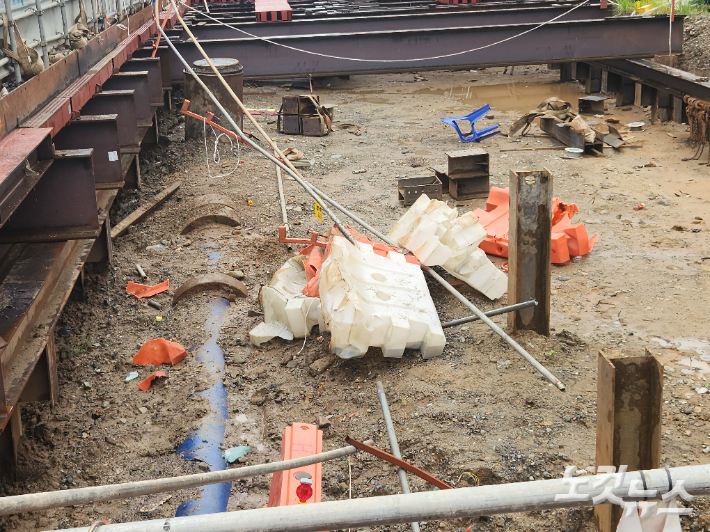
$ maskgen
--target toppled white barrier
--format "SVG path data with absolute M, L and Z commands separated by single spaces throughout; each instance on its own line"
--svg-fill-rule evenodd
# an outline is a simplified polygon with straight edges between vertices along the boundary
M 264 312 L 264 322 L 250 331 L 250 341 L 257 346 L 277 336 L 291 341 L 294 337 L 304 338 L 317 323 L 322 331 L 324 328 L 320 307 L 320 300 L 316 297 L 306 297 L 302 292 L 307 283 L 303 262 L 306 257 L 302 255 L 297 255 L 288 260 L 274 275 L 269 285 L 262 288 L 261 295 L 261 301 Z
M 332 242 L 330 255 L 323 264 L 319 281 L 320 307 L 326 328 L 331 332 L 331 351 L 342 358 L 362 357 L 370 346 L 380 347 L 385 357 L 402 357 L 405 348 L 419 349 L 424 358 L 441 355 L 445 344 L 445 337 L 422 271 L 419 266 L 407 262 L 403 254 L 390 251 L 386 257 L 374 253 L 371 245 L 363 243 L 353 246 L 342 236 L 335 236 Z
M 502 296 L 507 290 L 507 276 L 492 263 L 478 246 L 487 236 L 486 230 L 479 224 L 478 219 L 471 211 L 459 217 L 456 208 L 451 208 L 441 201 L 430 199 L 423 193 L 393 228 L 388 236 L 415 255 L 425 266 L 442 266 L 452 275 L 462 280 L 489 298 L 496 299 Z

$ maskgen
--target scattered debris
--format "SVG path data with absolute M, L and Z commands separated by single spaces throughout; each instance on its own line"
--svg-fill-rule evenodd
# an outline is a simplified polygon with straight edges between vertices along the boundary
M 134 371 L 135 372 L 130 372 L 126 378 L 126 382 L 130 382 L 132 380 L 136 379 L 139 375 L 139 373 Z
M 478 219 L 472 211 L 459 217 L 457 210 L 438 200 L 432 200 L 423 194 L 397 223 L 388 236 L 413 253 L 426 266 L 442 266 L 446 271 L 469 284 L 490 299 L 497 299 L 505 293 L 508 284 L 506 275 L 491 263 L 478 245 L 487 237 L 486 230 L 479 224 Z
M 141 278 L 147 278 L 147 276 L 140 264 L 136 264 L 136 269 Z
M 572 224 L 571 219 L 578 210 L 576 204 L 568 204 L 561 202 L 559 198 L 553 198 L 552 213 L 552 240 L 551 261 L 555 264 L 562 264 L 568 262 L 571 256 L 580 256 L 587 255 L 592 249 L 598 238 L 598 233 L 589 239 L 583 223 Z M 492 187 L 485 209 L 477 209 L 473 211 L 487 232 L 487 236 L 480 246 L 488 254 L 508 258 L 509 202 L 509 187 L 504 188 Z
M 146 392 L 152 385 L 155 380 L 161 378 L 168 378 L 168 374 L 164 370 L 160 370 L 155 372 L 148 377 L 144 380 L 138 383 L 138 388 Z
M 210 273 L 197 276 L 185 282 L 178 288 L 173 297 L 172 304 L 175 305 L 178 301 L 184 297 L 193 295 L 200 292 L 215 290 L 222 290 L 226 292 L 230 301 L 234 301 L 238 297 L 246 298 L 248 294 L 247 288 L 242 282 L 222 273 Z
M 181 186 L 181 182 L 177 181 L 154 196 L 146 203 L 131 213 L 124 219 L 111 229 L 111 238 L 114 239 L 124 234 L 130 226 L 140 221 L 163 203 Z
M 491 109 L 490 105 L 485 105 L 465 116 L 460 117 L 448 118 L 443 117 L 439 119 L 446 124 L 450 125 L 456 130 L 461 142 L 470 142 L 474 141 L 478 142 L 494 135 L 500 133 L 498 124 L 492 126 L 486 127 L 479 131 L 475 130 L 475 122 L 485 116 Z M 469 133 L 462 133 L 456 121 L 469 121 L 471 130 Z
M 149 286 L 132 282 L 129 282 L 126 289 L 127 293 L 134 295 L 137 299 L 151 297 L 154 295 L 167 291 L 169 288 L 169 278 L 166 281 L 152 286 Z
M 187 357 L 187 353 L 184 347 L 180 343 L 169 341 L 163 338 L 159 338 L 145 342 L 133 359 L 133 363 L 144 366 L 150 364 L 156 366 L 169 363 L 175 365 L 179 363 Z
M 285 95 L 282 99 L 282 104 L 278 114 L 277 126 L 280 133 L 293 135 L 300 134 L 308 136 L 325 136 L 332 130 L 333 106 L 325 106 L 320 104 L 318 95 L 310 94 L 293 97 Z
M 242 445 L 230 448 L 225 450 L 222 456 L 227 463 L 231 464 L 244 456 L 253 450 L 253 447 L 249 446 Z
M 419 349 L 424 358 L 441 355 L 445 344 L 444 335 L 422 271 L 419 267 L 408 262 L 402 254 L 392 251 L 383 256 L 375 252 L 373 246 L 358 242 L 357 248 L 341 236 L 333 236 L 330 255 L 324 262 L 320 276 L 319 288 L 322 314 L 326 329 L 331 332 L 330 351 L 343 358 L 363 357 L 370 346 L 381 347 L 385 357 L 402 357 L 405 348 Z

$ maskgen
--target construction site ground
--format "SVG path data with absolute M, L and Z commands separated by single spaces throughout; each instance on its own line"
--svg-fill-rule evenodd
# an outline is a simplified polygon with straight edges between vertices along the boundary
M 54 410 L 45 404 L 23 405 L 24 432 L 16 481 L 4 481 L 1 496 L 158 478 L 204 471 L 208 465 L 176 456 L 175 450 L 213 409 L 199 392 L 208 389 L 221 371 L 194 360 L 199 348 L 211 337 L 211 305 L 221 294 L 208 292 L 170 305 L 173 291 L 198 273 L 243 271 L 250 296 L 230 303 L 216 339 L 226 358 L 222 379 L 228 391 L 229 415 L 223 448 L 246 444 L 255 448 L 239 462 L 251 465 L 279 459 L 283 429 L 294 421 L 324 424 L 324 450 L 342 447 L 347 434 L 390 450 L 374 383 L 383 381 L 404 458 L 456 487 L 559 478 L 567 465 L 594 471 L 598 353 L 636 357 L 649 350 L 665 364 L 662 466 L 694 465 L 710 462 L 710 402 L 694 389 L 704 387 L 710 375 L 676 363 L 687 357 L 710 363 L 707 317 L 710 304 L 710 169 L 692 158 L 688 127 L 672 123 L 650 125 L 649 113 L 638 107 L 619 109 L 609 100 L 607 113 L 622 123 L 646 121 L 644 131 L 625 134 L 639 148 L 604 149 L 604 157 L 562 158 L 563 151 L 501 151 L 558 145 L 535 126 L 528 137 L 511 139 L 500 134 L 479 144 L 490 152 L 492 186 L 507 186 L 510 170 L 549 169 L 554 179 L 554 195 L 579 206 L 578 220 L 600 238 L 589 256 L 552 268 L 551 337 L 526 332 L 515 334 L 516 340 L 566 384 L 568 390 L 560 393 L 480 321 L 446 330 L 447 344 L 442 357 L 423 361 L 418 352 L 407 351 L 402 359 L 387 359 L 374 347 L 361 359 L 343 360 L 330 356 L 328 333 L 290 342 L 276 339 L 258 348 L 249 344 L 249 330 L 262 321 L 259 290 L 294 252 L 277 240 L 281 219 L 274 166 L 241 145 L 239 168 L 228 176 L 209 178 L 206 158 L 212 175 L 227 174 L 238 160 L 227 144 L 220 144 L 221 163 L 212 162 L 214 140 L 182 141 L 184 122 L 177 111 L 162 113 L 162 146 L 142 156 L 143 190 L 121 192 L 111 217 L 114 224 L 173 181 L 183 181 L 177 193 L 148 218 L 114 241 L 114 263 L 87 268 L 84 292 L 76 291 L 64 311 L 55 337 L 60 358 L 60 399 Z M 462 116 L 487 103 L 494 107 L 485 124 L 500 124 L 503 133 L 516 118 L 552 95 L 576 103 L 584 88 L 574 83 L 558 84 L 558 73 L 543 67 L 516 67 L 512 76 L 501 69 L 331 78 L 314 82 L 322 103 L 337 104 L 333 133 L 325 137 L 279 136 L 273 115 L 256 118 L 283 148 L 296 146 L 314 165 L 301 171 L 308 180 L 386 233 L 406 210 L 397 202 L 397 178 L 427 174 L 430 166 L 446 163 L 445 152 L 466 147 L 438 117 Z M 185 491 L 0 518 L 0 531 L 25 531 L 87 526 L 98 519 L 119 522 L 169 517 L 197 492 Z M 395 468 L 374 457 L 362 454 L 323 465 L 323 501 L 401 493 Z M 566 509 L 422 524 L 422 530 L 594 530 L 591 509 Z M 179 342 L 191 352 L 184 362 L 168 369 L 169 378 L 142 392 L 135 384 L 155 370 L 132 365 L 132 358 L 144 341 L 160 337 Z M 205 194 L 227 195 L 239 207 L 240 226 L 214 225 L 180 236 L 192 207 Z M 312 200 L 291 179 L 284 179 L 291 236 L 305 236 L 306 230 L 328 231 L 333 222 L 314 218 Z M 261 507 L 267 503 L 270 477 L 233 482 L 228 511 Z M 273 84 L 245 87 L 245 104 L 252 108 L 278 108 L 282 96 L 308 92 L 303 88 Z M 134 265 L 141 264 L 151 285 L 170 278 L 170 292 L 155 296 L 160 311 L 125 293 L 128 281 L 141 282 Z M 434 281 L 428 283 L 442 322 L 469 313 Z M 693 517 L 684 520 L 685 530 L 710 530 L 710 504 L 696 497 Z M 459 289 L 484 311 L 505 305 L 507 298 L 492 302 L 463 285 Z M 460 212 L 484 206 L 485 199 L 455 202 Z M 414 492 L 433 488 L 410 475 Z M 140 374 L 137 380 L 125 381 L 132 370 Z

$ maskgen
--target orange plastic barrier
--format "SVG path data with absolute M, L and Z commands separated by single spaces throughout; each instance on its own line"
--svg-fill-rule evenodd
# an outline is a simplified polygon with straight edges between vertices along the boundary
M 302 293 L 309 297 L 319 297 L 319 287 L 318 283 L 322 264 L 330 254 L 330 244 L 333 235 L 341 234 L 335 225 L 328 236 L 328 242 L 324 248 L 313 244 L 301 250 L 300 254 L 309 256 L 303 262 L 307 280 L 307 284 Z M 397 248 L 380 243 L 374 243 L 371 239 L 349 227 L 346 227 L 356 241 L 368 244 L 373 246 L 373 252 L 386 258 L 391 250 L 401 253 L 405 252 L 401 248 Z M 414 255 L 405 255 L 405 260 L 410 263 L 420 266 L 422 266 Z M 285 239 L 285 230 L 279 241 L 286 242 L 296 240 L 294 239 Z M 312 236 L 311 241 L 315 242 L 316 236 Z M 305 240 L 299 243 L 306 243 Z
M 312 481 L 313 495 L 306 503 L 317 503 L 321 501 L 321 474 L 322 464 L 318 463 L 300 468 L 274 473 L 271 485 L 268 506 L 273 507 L 299 504 L 299 499 L 295 493 L 301 482 L 294 476 L 300 473 L 308 473 Z M 318 429 L 316 424 L 295 423 L 285 428 L 282 443 L 281 460 L 288 460 L 313 455 L 322 452 L 322 431 Z
M 559 198 L 554 198 L 552 205 L 551 262 L 555 264 L 561 264 L 569 261 L 571 256 L 582 256 L 587 254 L 591 251 L 598 238 L 598 233 L 589 239 L 584 223 L 572 224 L 571 218 L 579 211 L 576 205 L 561 202 Z M 508 258 L 509 204 L 509 188 L 491 187 L 485 210 L 481 209 L 474 210 L 474 214 L 478 217 L 481 224 L 489 234 L 479 247 L 488 254 Z

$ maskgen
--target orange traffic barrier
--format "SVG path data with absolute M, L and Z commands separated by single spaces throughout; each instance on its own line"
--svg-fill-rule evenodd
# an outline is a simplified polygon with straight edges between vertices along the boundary
M 321 502 L 321 475 L 322 463 L 307 466 L 281 472 L 273 473 L 268 505 L 270 507 L 295 505 L 300 503 L 297 490 L 302 483 L 299 477 L 310 479 L 313 492 L 311 497 L 304 503 L 308 504 Z M 282 441 L 281 456 L 281 461 L 315 455 L 322 452 L 322 441 L 323 433 L 313 424 L 295 423 L 285 429 Z
M 588 254 L 592 249 L 598 238 L 598 233 L 589 238 L 583 223 L 573 224 L 571 219 L 578 211 L 577 205 L 564 203 L 558 198 L 554 198 L 552 205 L 551 262 L 555 264 L 561 264 L 569 261 L 571 256 L 582 256 Z M 509 188 L 491 187 L 485 210 L 481 209 L 474 210 L 474 214 L 479 218 L 479 222 L 486 230 L 488 234 L 479 247 L 488 254 L 508 258 L 509 204 Z
M 126 289 L 127 293 L 132 294 L 137 298 L 143 298 L 150 297 L 159 293 L 166 292 L 169 288 L 169 279 L 161 283 L 151 286 L 130 282 L 128 284 Z
M 184 347 L 179 343 L 166 340 L 163 337 L 145 342 L 133 359 L 134 364 L 144 365 L 151 364 L 157 366 L 164 363 L 177 364 L 187 357 L 187 353 Z

